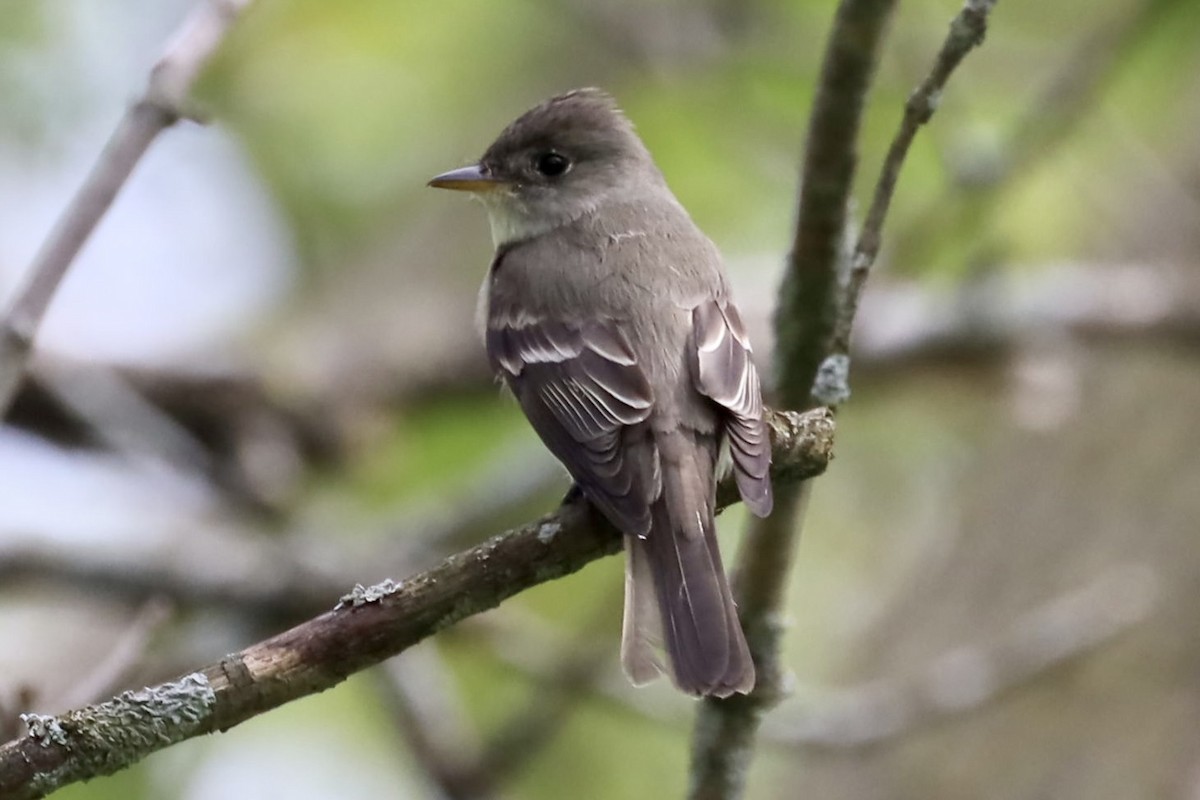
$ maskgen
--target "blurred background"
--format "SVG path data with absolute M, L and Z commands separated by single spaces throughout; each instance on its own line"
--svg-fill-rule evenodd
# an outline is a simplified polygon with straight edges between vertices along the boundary
M 579 85 L 602 85 L 619 97 L 683 203 L 723 251 L 762 366 L 771 358 L 770 316 L 794 218 L 798 163 L 832 0 L 514 0 L 507 3 L 259 0 L 204 77 L 195 101 L 212 125 L 181 124 L 156 143 L 75 265 L 42 331 L 33 374 L 0 437 L 0 733 L 20 735 L 19 711 L 55 712 L 193 669 L 331 606 L 350 585 L 406 576 L 481 538 L 554 507 L 567 482 L 490 378 L 472 323 L 476 292 L 492 252 L 482 208 L 423 186 L 430 175 L 472 161 L 513 116 L 548 95 Z M 750 798 L 1200 798 L 1200 201 L 1200 5 L 1182 0 L 1004 2 L 995 11 L 985 47 L 969 56 L 907 161 L 856 335 L 855 395 L 839 414 L 837 461 L 818 483 L 797 559 L 786 649 L 795 691 L 767 720 L 749 782 Z M 694 704 L 662 685 L 633 692 L 619 674 L 621 561 L 608 558 L 567 579 L 537 588 L 325 693 L 265 715 L 223 735 L 180 744 L 116 776 L 60 792 L 61 798 L 446 798 L 681 797 Z M 0 295 L 6 299 L 192 0 L 4 0 L 0 24 Z M 861 209 L 909 91 L 924 74 L 958 2 L 915 0 L 899 8 L 869 104 L 859 171 Z M 733 554 L 744 518 L 737 508 L 722 516 L 726 553 Z

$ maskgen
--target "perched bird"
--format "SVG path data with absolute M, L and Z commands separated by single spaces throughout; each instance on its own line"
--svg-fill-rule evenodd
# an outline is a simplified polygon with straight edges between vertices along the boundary
M 765 517 L 771 511 L 770 450 L 758 379 L 745 329 L 731 298 L 719 253 L 675 198 L 644 144 L 608 93 L 582 88 L 557 96 L 528 111 L 506 127 L 477 163 L 436 176 L 430 186 L 472 192 L 487 209 L 496 250 L 480 297 L 480 319 L 491 366 L 512 391 L 545 446 L 562 462 L 586 498 L 624 534 L 627 557 L 621 663 L 633 683 L 641 685 L 662 672 L 656 645 L 664 645 L 676 686 L 693 695 L 727 696 L 752 690 L 756 673 L 738 619 L 715 536 L 714 495 L 719 455 L 727 446 L 740 495 L 753 513 Z

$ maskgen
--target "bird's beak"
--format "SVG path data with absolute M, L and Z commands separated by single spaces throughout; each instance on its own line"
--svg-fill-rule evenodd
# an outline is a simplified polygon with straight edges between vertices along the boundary
M 438 175 L 431 179 L 427 185 L 431 187 L 480 193 L 494 191 L 504 186 L 504 182 L 494 177 L 481 165 L 476 164 L 449 171 Z

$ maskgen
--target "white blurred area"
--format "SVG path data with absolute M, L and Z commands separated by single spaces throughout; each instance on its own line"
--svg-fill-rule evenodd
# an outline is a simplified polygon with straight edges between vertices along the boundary
M 218 127 L 183 123 L 167 131 L 155 142 L 72 267 L 37 338 L 41 352 L 103 363 L 199 368 L 220 361 L 277 303 L 290 282 L 293 257 L 286 229 L 235 141 Z M 89 170 L 128 103 L 139 93 L 159 50 L 193 3 L 176 0 L 140 0 L 116 15 L 108 5 L 83 0 L 41 0 L 35 40 L 0 52 L 2 84 L 20 89 L 0 117 L 0 298 L 6 307 L 41 243 Z M 203 490 L 147 464 L 127 463 L 111 457 L 68 452 L 0 426 L 0 543 L 13 532 L 111 545 L 138 541 L 171 523 L 181 523 L 203 513 L 208 503 Z
M 74 265 L 38 337 L 41 348 L 71 356 L 129 363 L 165 363 L 214 347 L 252 325 L 286 285 L 292 260 L 286 235 L 269 198 L 235 144 L 219 127 L 183 123 L 168 131 L 155 142 Z M 0 62 L 0 68 L 36 84 L 12 109 L 39 119 L 0 119 L 0 288 L 6 301 L 54 222 L 93 163 L 126 106 L 143 87 L 149 67 L 191 3 L 140 2 L 141 13 L 113 14 L 101 5 L 74 0 L 46 1 L 44 18 L 48 27 L 41 42 Z M 24 138 L 15 134 L 33 129 L 46 135 Z
M 237 348 L 271 312 L 290 285 L 294 260 L 287 229 L 237 143 L 218 127 L 183 123 L 167 131 L 155 142 L 80 255 L 59 292 L 36 342 L 40 352 L 84 362 L 200 370 L 235 359 Z M 140 0 L 113 5 L 85 0 L 38 0 L 33 38 L 0 50 L 0 88 L 17 90 L 0 111 L 0 299 L 6 307 L 39 247 L 96 159 L 128 103 L 137 96 L 161 47 L 193 4 L 190 0 Z M 31 546 L 42 552 L 70 552 L 103 562 L 135 562 L 135 555 L 164 551 L 183 534 L 189 549 L 211 546 L 219 507 L 203 483 L 155 461 L 59 447 L 21 430 L 0 425 L 0 555 Z M 0 651 L 0 687 L 35 687 L 34 711 L 51 712 L 102 661 L 129 625 L 130 610 L 90 597 L 87 589 L 12 586 L 0 603 L 0 640 L 11 643 Z M 239 791 L 249 781 L 292 775 L 287 797 L 324 797 L 337 770 L 325 761 L 296 757 L 314 746 L 331 754 L 328 743 L 290 742 L 282 735 L 276 741 L 239 744 L 242 760 L 226 760 L 224 751 L 180 748 L 195 770 L 195 779 L 163 781 L 161 797 L 279 796 Z M 380 781 L 363 780 L 358 785 L 380 790 Z

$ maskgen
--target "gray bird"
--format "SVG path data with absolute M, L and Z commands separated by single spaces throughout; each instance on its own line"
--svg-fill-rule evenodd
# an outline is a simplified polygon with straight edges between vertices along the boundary
M 689 694 L 723 696 L 752 690 L 756 674 L 737 616 L 715 536 L 714 493 L 719 456 L 727 446 L 739 492 L 751 512 L 763 517 L 771 511 L 770 450 L 758 379 L 744 326 L 731 299 L 719 252 L 677 201 L 641 140 L 608 94 L 596 89 L 580 89 L 552 98 L 520 116 L 502 132 L 478 163 L 436 176 L 430 186 L 472 192 L 487 208 L 496 250 L 481 292 L 479 314 L 491 366 L 509 387 L 544 444 L 563 463 L 586 498 L 624 534 L 627 555 L 621 663 L 631 680 L 640 686 L 662 672 L 656 645 L 665 645 L 674 682 Z

